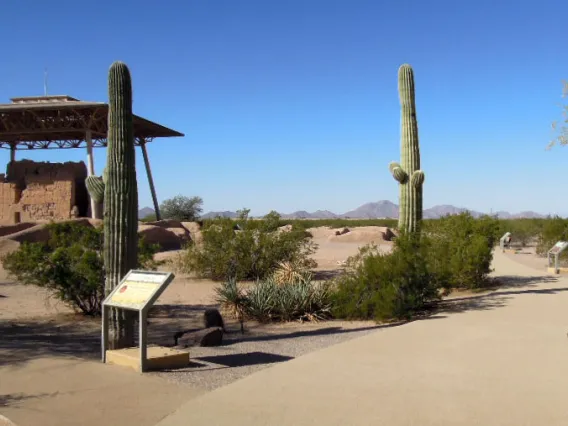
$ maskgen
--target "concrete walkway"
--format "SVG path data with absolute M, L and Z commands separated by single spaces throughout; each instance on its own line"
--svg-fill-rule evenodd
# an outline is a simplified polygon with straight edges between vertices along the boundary
M 27 362 L 23 367 L 13 366 L 0 368 L 0 426 L 9 426 L 13 423 L 2 423 L 8 419 L 20 426 L 46 426 L 153 425 L 169 413 L 191 398 L 204 392 L 184 386 L 173 385 L 159 378 L 140 374 L 125 368 L 80 359 L 44 357 Z M 6 398 L 13 399 L 13 405 L 2 400 Z
M 545 273 L 521 265 L 498 252 L 493 264 L 499 275 L 516 276 L 510 286 L 490 295 L 459 302 L 456 308 L 427 320 L 417 321 L 398 327 L 385 328 L 373 334 L 309 354 L 262 371 L 227 386 L 191 400 L 157 425 L 162 426 L 203 425 L 229 426 L 288 425 L 377 425 L 398 426 L 461 425 L 568 426 L 568 337 L 568 279 L 549 280 Z

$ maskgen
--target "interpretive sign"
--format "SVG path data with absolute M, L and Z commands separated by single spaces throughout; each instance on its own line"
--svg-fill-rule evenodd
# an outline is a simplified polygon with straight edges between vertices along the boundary
M 102 361 L 106 363 L 106 354 L 108 342 L 108 318 L 109 308 L 114 308 L 139 311 L 139 334 L 140 356 L 140 371 L 145 370 L 147 348 L 146 335 L 147 337 L 146 320 L 148 311 L 174 278 L 174 274 L 169 272 L 163 272 L 136 270 L 132 270 L 126 274 L 119 284 L 105 299 L 102 304 L 102 340 L 101 344 L 102 356 Z
M 130 271 L 121 282 L 105 300 L 104 304 L 114 307 L 135 310 L 141 310 L 149 303 L 153 303 L 173 278 L 173 274 L 160 272 L 148 271 Z
M 549 268 L 554 268 L 557 273 L 559 269 L 559 256 L 568 246 L 568 242 L 564 241 L 558 241 L 548 252 L 548 264 Z
M 556 254 L 562 252 L 567 246 L 568 248 L 568 242 L 560 241 L 559 241 L 550 249 L 549 253 L 552 254 Z
M 511 239 L 511 234 L 510 232 L 506 232 L 500 239 L 500 247 L 504 252 L 505 247 L 507 247 L 510 245 Z

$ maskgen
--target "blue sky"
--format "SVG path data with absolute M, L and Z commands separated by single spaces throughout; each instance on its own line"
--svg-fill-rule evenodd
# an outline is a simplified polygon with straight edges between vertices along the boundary
M 205 211 L 251 208 L 253 214 L 280 211 L 327 209 L 341 213 L 367 202 L 385 199 L 397 202 L 398 188 L 388 171 L 388 163 L 399 158 L 400 113 L 397 89 L 397 67 L 409 62 L 415 71 L 418 118 L 423 170 L 426 174 L 424 205 L 451 204 L 482 211 L 501 210 L 568 214 L 568 200 L 563 194 L 568 148 L 544 150 L 552 135 L 550 123 L 561 117 L 562 79 L 568 79 L 568 58 L 565 47 L 568 4 L 565 0 L 515 1 L 397 0 L 256 0 L 126 1 L 8 0 L 3 3 L 0 26 L 4 35 L 2 64 L 0 68 L 0 102 L 8 102 L 10 97 L 42 95 L 44 67 L 49 69 L 49 94 L 68 94 L 83 100 L 107 101 L 107 69 L 115 59 L 128 63 L 134 80 L 134 113 L 183 132 L 186 137 L 156 140 L 147 146 L 160 201 L 178 194 L 203 196 Z M 42 161 L 81 161 L 87 156 L 83 150 L 19 153 L 19 157 Z M 141 156 L 137 163 L 141 207 L 152 205 Z M 95 157 L 97 173 L 105 166 L 105 149 L 97 149 Z M 7 164 L 10 152 L 1 150 L 0 163 Z

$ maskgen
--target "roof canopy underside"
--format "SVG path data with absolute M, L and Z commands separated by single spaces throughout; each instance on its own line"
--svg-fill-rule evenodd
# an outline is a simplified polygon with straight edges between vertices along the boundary
M 15 102 L 11 104 L 0 104 L 0 148 L 11 149 L 13 145 L 15 149 L 47 149 L 80 148 L 86 146 L 86 135 L 90 129 L 93 147 L 105 147 L 107 143 L 107 131 L 108 103 L 83 102 L 70 98 L 64 102 Z M 134 132 L 136 145 L 143 140 L 148 142 L 158 137 L 184 136 L 183 134 L 150 121 L 138 116 L 134 115 Z

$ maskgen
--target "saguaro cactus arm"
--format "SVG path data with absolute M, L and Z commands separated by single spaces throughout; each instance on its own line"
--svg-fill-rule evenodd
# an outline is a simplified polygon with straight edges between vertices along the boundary
M 102 177 L 98 176 L 88 176 L 85 182 L 87 189 L 92 199 L 97 203 L 102 203 L 104 199 L 105 184 Z
M 423 171 L 421 170 L 417 170 L 412 174 L 411 179 L 411 183 L 414 187 L 419 188 L 423 185 L 425 179 L 425 175 Z
M 390 171 L 394 178 L 400 183 L 404 183 L 406 182 L 408 178 L 408 174 L 403 170 L 399 163 L 395 162 L 390 162 L 389 167 Z

